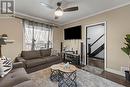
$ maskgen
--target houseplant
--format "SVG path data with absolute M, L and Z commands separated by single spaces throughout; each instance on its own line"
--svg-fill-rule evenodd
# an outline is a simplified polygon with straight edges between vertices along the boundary
M 127 34 L 125 38 L 126 42 L 124 43 L 125 45 L 125 47 L 122 47 L 121 50 L 127 54 L 130 59 L 130 34 Z M 125 71 L 125 76 L 128 81 L 130 81 L 130 71 Z

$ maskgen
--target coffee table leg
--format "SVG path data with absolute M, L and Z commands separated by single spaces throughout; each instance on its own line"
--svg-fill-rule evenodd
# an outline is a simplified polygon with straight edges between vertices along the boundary
M 55 70 L 51 69 L 51 73 L 50 78 L 51 81 L 58 81 L 58 82 L 62 80 L 63 78 L 63 77 L 59 70 Z
M 60 81 L 58 85 L 58 87 L 77 87 L 76 78 L 76 72 L 71 72 L 73 73 L 63 73 L 64 78 L 62 78 L 64 79 Z

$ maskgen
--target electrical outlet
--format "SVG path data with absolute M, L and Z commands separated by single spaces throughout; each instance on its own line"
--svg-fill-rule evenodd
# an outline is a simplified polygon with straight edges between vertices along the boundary
M 122 66 L 124 67 L 121 67 L 121 72 L 129 71 L 130 69 L 130 67 L 126 66 Z

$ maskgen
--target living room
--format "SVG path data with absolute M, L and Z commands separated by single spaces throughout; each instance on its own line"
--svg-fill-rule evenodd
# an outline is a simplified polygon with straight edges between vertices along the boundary
M 112 0 L 107 1 L 77 0 L 53 0 L 55 1 L 47 0 L 14 0 L 16 1 L 10 0 L 15 4 L 13 8 L 12 13 L 8 13 L 8 9 L 6 13 L 4 8 L 2 14 L 2 7 L 1 5 L 0 24 L 0 38 L 5 42 L 0 42 L 1 52 L 1 60 L 10 60 L 16 69 L 12 69 L 6 74 L 1 76 L 0 81 L 0 87 L 61 87 L 126 87 L 130 87 L 130 74 L 129 70 L 130 64 L 129 53 L 130 51 L 126 54 L 122 51 L 125 46 L 127 35 L 129 39 L 130 29 L 130 9 L 130 0 L 118 0 L 120 1 Z M 97 42 L 102 42 L 101 39 L 103 39 L 104 46 L 102 50 L 99 46 L 95 48 L 100 48 L 100 52 L 96 52 L 96 55 L 102 51 L 104 51 L 101 57 L 89 55 L 89 53 L 91 54 L 90 50 L 94 52 L 88 45 L 90 40 L 93 36 L 90 39 L 89 34 L 91 29 L 104 29 L 102 33 L 98 37 L 99 31 L 91 34 L 95 35 L 96 39 L 92 41 L 91 46 Z M 67 69 L 69 72 L 74 70 L 73 74 L 71 73 L 75 78 L 67 77 L 66 76 Z M 56 15 L 56 11 L 59 11 L 59 7 L 62 11 L 62 15 L 58 16 Z M 91 65 L 89 65 L 89 58 L 92 57 Z M 5 4 L 8 1 L 2 0 Z M 0 72 L 2 72 L 2 69 L 0 65 Z M 103 65 L 103 68 L 97 67 Z M 128 71 L 128 74 L 126 75 L 125 71 Z M 58 71 L 54 69 L 58 67 Z M 37 58 L 39 60 L 33 60 Z M 74 58 L 73 60 L 70 58 Z M 97 62 L 102 61 L 104 62 Z

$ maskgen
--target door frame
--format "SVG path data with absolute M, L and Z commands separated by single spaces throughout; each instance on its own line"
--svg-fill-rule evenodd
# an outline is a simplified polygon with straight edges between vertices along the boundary
M 88 65 L 87 50 L 87 43 L 86 45 L 87 41 L 87 27 L 93 26 L 101 24 L 104 24 L 104 30 L 105 28 L 104 33 L 105 38 L 104 49 L 104 70 L 106 70 L 107 66 L 107 22 L 105 20 L 104 22 L 100 22 L 92 24 L 86 25 L 85 28 L 85 65 Z

